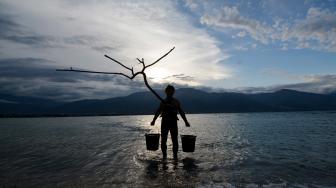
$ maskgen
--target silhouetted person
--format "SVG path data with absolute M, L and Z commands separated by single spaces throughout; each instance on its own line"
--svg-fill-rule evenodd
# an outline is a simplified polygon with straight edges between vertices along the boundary
M 162 118 L 161 123 L 161 148 L 163 156 L 163 159 L 166 159 L 167 155 L 167 148 L 166 141 L 167 143 L 168 132 L 170 132 L 173 145 L 173 149 L 174 159 L 177 159 L 178 145 L 178 130 L 177 123 L 178 119 L 177 114 L 179 112 L 187 127 L 191 127 L 184 113 L 178 100 L 174 98 L 173 97 L 175 90 L 174 86 L 168 85 L 165 90 L 166 96 L 166 98 L 163 103 L 162 101 L 157 111 L 156 112 L 152 122 L 151 121 L 151 125 L 154 125 L 156 120 L 160 114 Z

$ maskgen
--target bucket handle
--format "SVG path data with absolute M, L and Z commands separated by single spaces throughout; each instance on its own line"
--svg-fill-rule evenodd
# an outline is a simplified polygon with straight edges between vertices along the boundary
M 191 135 L 197 136 L 196 135 L 195 130 L 192 126 L 191 124 L 190 127 L 186 127 L 187 131 L 188 129 L 188 134 Z
M 151 133 L 160 134 L 159 128 L 156 128 L 158 127 L 154 125 L 150 125 L 151 128 L 149 132 Z

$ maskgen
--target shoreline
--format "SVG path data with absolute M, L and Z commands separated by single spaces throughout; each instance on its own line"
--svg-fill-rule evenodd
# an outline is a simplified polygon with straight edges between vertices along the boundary
M 131 116 L 150 115 L 154 115 L 154 111 L 153 113 L 147 113 L 127 114 L 112 114 L 114 113 L 108 114 L 109 113 L 103 114 L 0 114 L 0 119 L 3 118 L 46 118 L 51 117 L 49 118 L 60 117 L 88 117 L 107 116 Z M 218 114 L 229 113 L 227 114 L 234 113 L 279 113 L 298 112 L 323 112 L 336 113 L 336 110 L 295 110 L 291 111 L 251 111 L 231 112 L 209 112 L 189 113 L 185 113 L 188 114 Z

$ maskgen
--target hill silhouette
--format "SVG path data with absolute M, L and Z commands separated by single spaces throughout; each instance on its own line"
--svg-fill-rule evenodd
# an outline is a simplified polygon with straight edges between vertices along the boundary
M 215 93 L 211 93 L 200 90 L 189 88 L 177 89 L 175 97 L 181 101 L 186 113 L 212 113 L 235 112 L 268 112 L 293 111 L 336 110 L 336 96 L 333 94 L 317 94 L 285 89 L 270 93 L 247 94 L 231 92 Z M 149 92 L 137 92 L 124 97 L 111 98 L 99 100 L 98 99 L 82 100 L 65 103 L 52 101 L 52 100 L 4 95 L 0 95 L 0 112 L 1 116 L 14 115 L 101 115 L 142 114 L 153 114 L 160 102 Z M 164 96 L 162 92 L 158 92 L 162 96 Z

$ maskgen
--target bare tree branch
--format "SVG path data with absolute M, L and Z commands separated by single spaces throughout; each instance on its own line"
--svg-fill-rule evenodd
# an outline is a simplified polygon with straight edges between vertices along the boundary
M 155 64 L 165 57 L 175 49 L 175 47 L 169 50 L 169 51 L 154 62 L 146 66 L 143 58 L 140 60 L 138 57 L 137 59 L 143 66 L 142 70 L 135 73 L 134 72 L 133 68 L 134 67 L 130 68 L 126 66 L 120 62 L 107 55 L 105 55 L 105 57 L 115 62 L 125 68 L 131 71 L 131 76 L 129 76 L 123 73 L 115 72 L 102 72 L 98 71 L 82 70 L 77 70 L 70 67 L 70 69 L 58 69 L 55 71 L 62 71 L 77 72 L 88 73 L 103 74 L 107 74 L 120 75 L 130 79 L 131 80 L 133 80 L 136 76 L 140 74 L 143 75 L 144 82 L 147 87 L 160 101 L 164 103 L 164 101 L 161 96 L 157 93 L 156 93 L 154 89 L 151 88 L 147 80 L 147 76 L 145 72 L 145 69 Z
M 130 70 L 132 69 L 124 65 L 120 62 L 114 59 L 107 55 L 104 55 L 104 56 L 113 61 L 117 63 L 125 68 L 129 70 Z
M 128 77 L 126 78 L 133 79 L 127 75 L 123 74 L 124 73 L 110 72 L 106 72 L 96 71 L 82 70 L 78 70 L 70 68 L 71 69 L 56 69 L 56 71 L 62 71 L 77 72 L 87 73 L 102 74 L 106 74 L 121 75 L 126 77 Z
M 147 68 L 155 64 L 165 57 L 172 51 L 176 48 L 174 46 L 172 49 L 158 59 L 154 62 L 146 66 L 146 68 Z
M 142 73 L 144 80 L 144 82 L 147 87 L 162 103 L 166 103 L 165 102 L 161 96 L 157 93 L 156 92 L 155 90 L 151 88 L 147 80 L 147 77 L 145 73 L 143 71 Z

